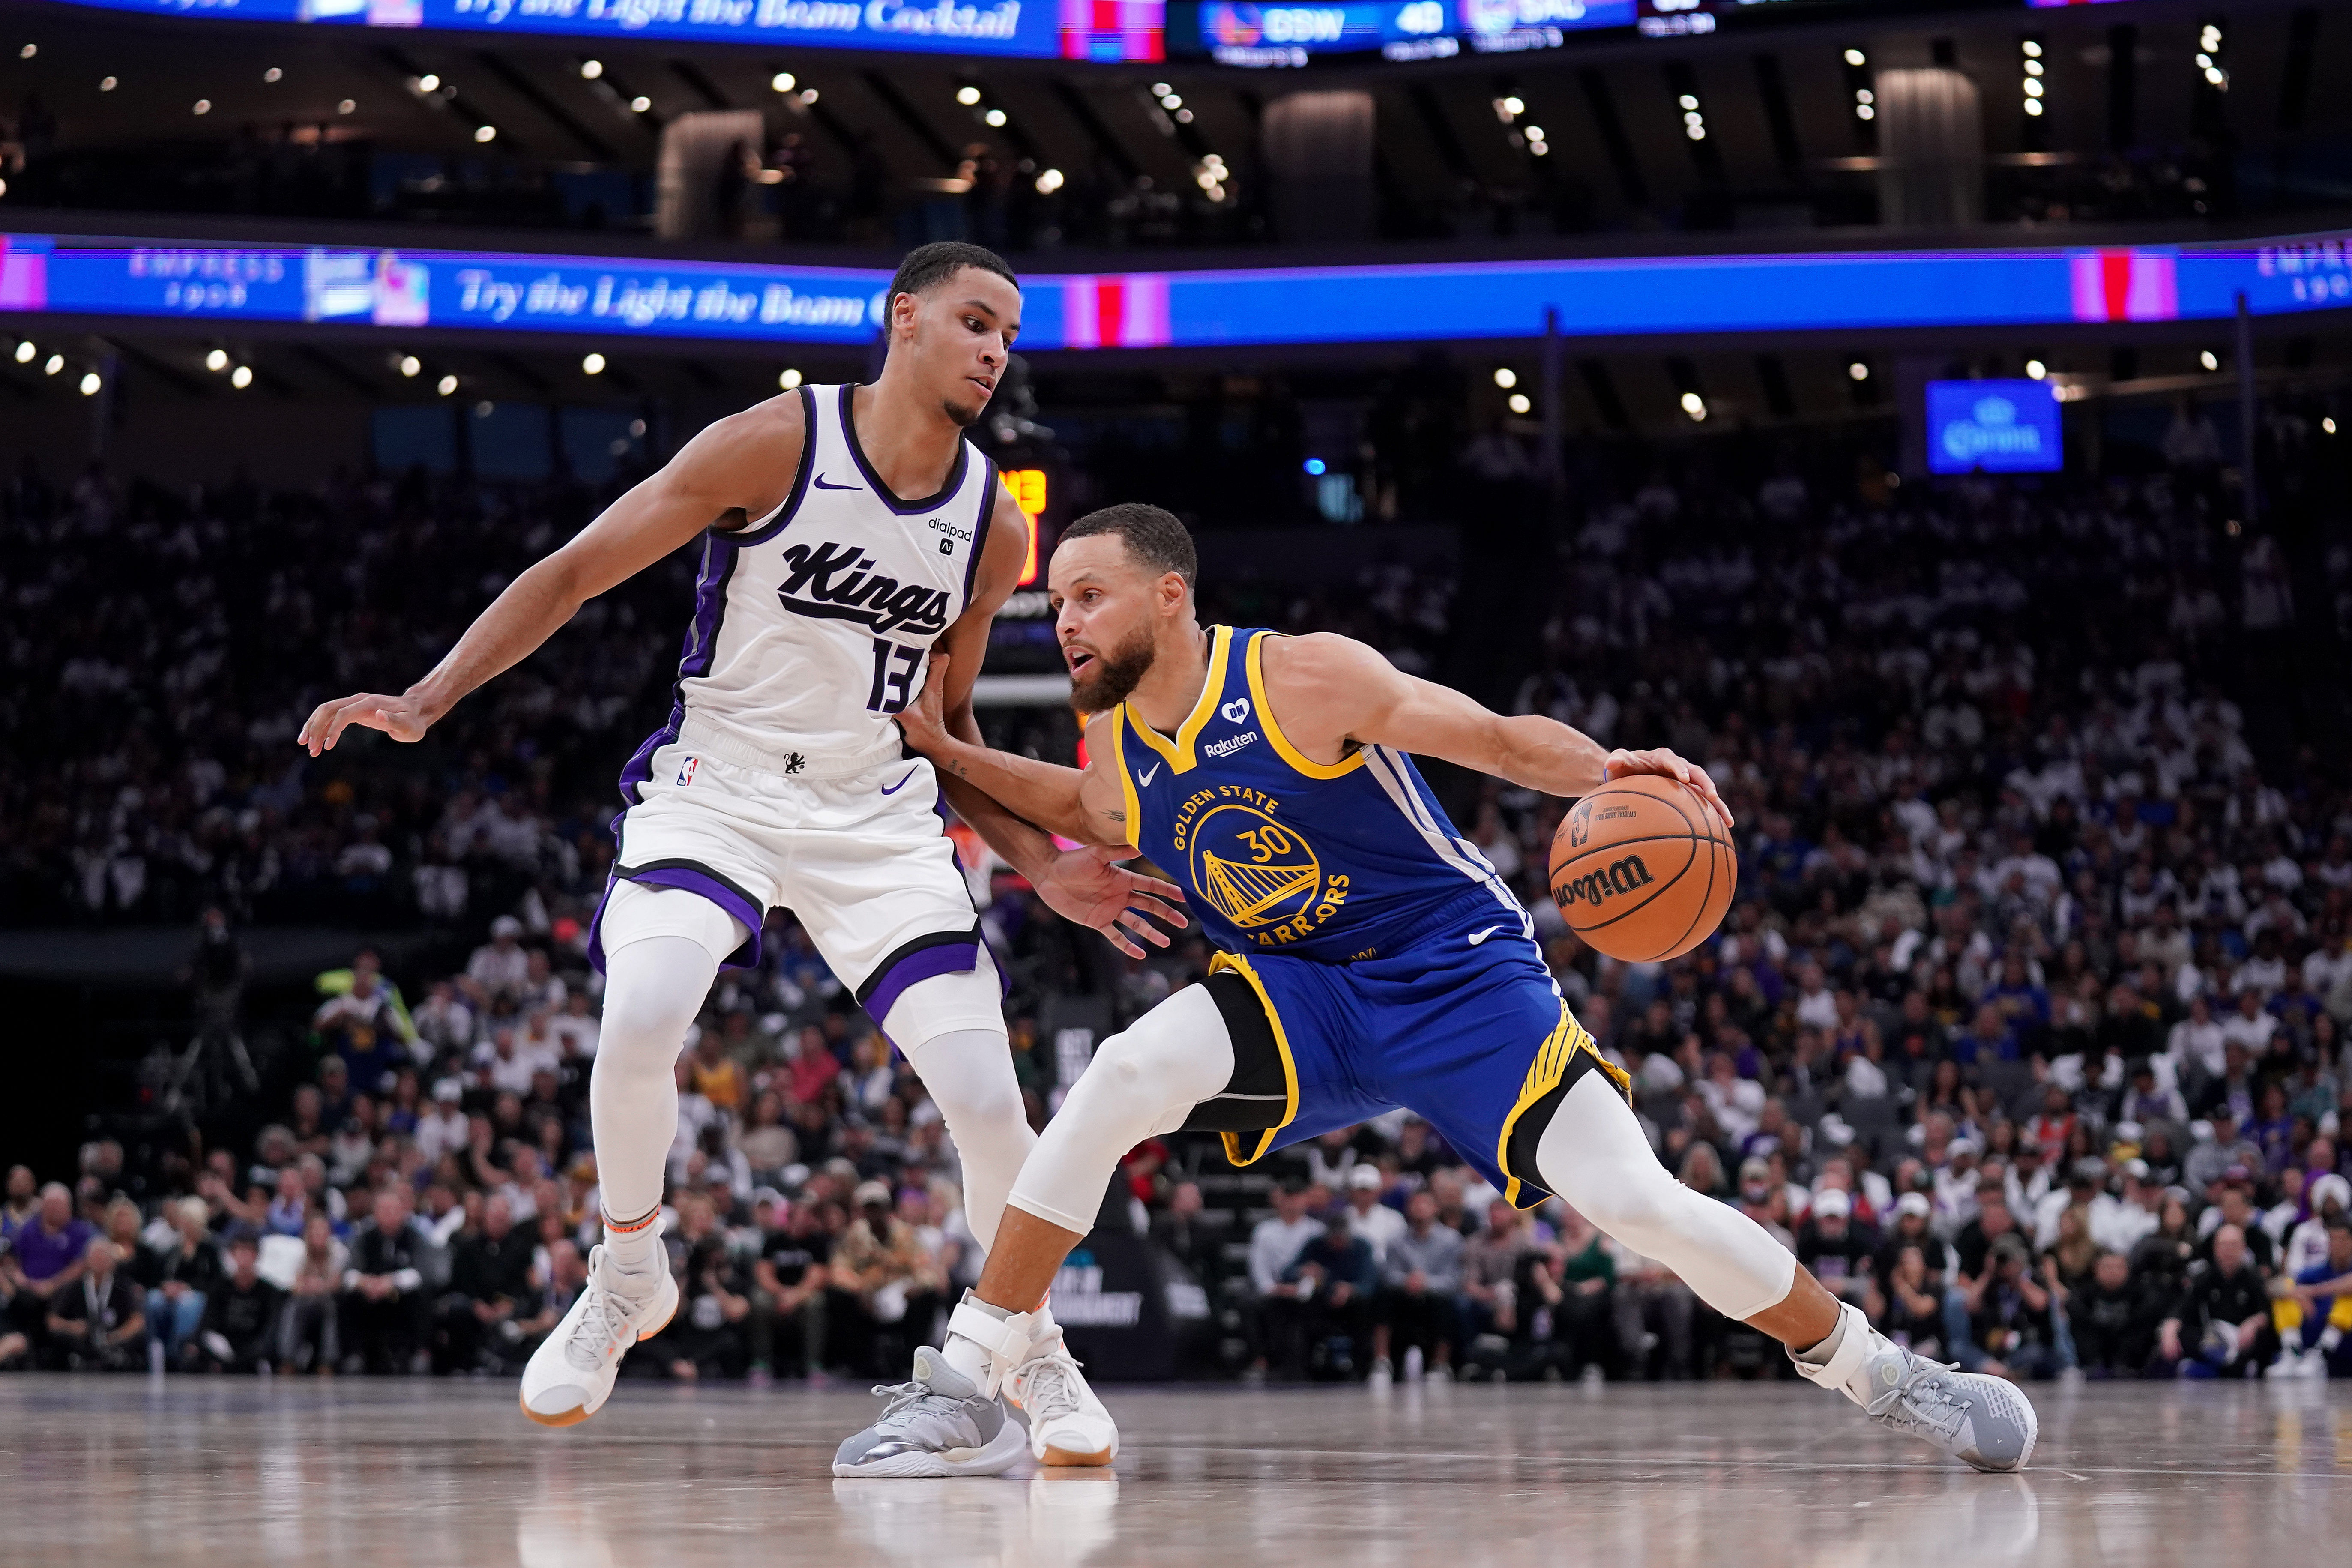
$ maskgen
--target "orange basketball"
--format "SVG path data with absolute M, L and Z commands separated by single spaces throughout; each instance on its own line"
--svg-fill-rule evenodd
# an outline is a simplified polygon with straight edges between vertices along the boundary
M 1714 931 L 1729 906 L 1736 879 L 1736 854 L 1720 820 L 1689 787 L 1661 774 L 1633 774 L 1606 784 L 1570 808 L 1556 833 L 1551 850 L 1550 890 L 1570 930 L 1598 951 L 1625 962 L 1661 962 L 1688 952 Z

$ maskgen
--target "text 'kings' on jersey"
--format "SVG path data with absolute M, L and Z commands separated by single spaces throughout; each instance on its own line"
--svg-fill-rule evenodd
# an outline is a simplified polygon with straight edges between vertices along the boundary
M 1270 630 L 1212 627 L 1207 679 L 1201 698 L 1172 738 L 1156 733 L 1126 704 L 1113 714 L 1113 759 L 1125 790 L 1130 843 L 1187 887 L 1193 910 L 1214 942 L 1238 953 L 1279 952 L 1339 963 L 1391 954 L 1466 893 L 1484 893 L 1511 936 L 1532 934 L 1528 912 L 1476 847 L 1454 828 L 1409 756 L 1384 746 L 1363 746 L 1336 764 L 1319 764 L 1302 755 L 1284 734 L 1267 701 L 1262 658 Z
M 852 384 L 801 387 L 806 431 L 800 466 L 780 507 L 740 531 L 704 534 L 693 611 L 668 722 L 641 747 L 622 777 L 623 792 L 633 803 L 655 750 L 684 737 L 703 751 L 750 765 L 815 772 L 845 760 L 896 757 L 900 736 L 891 719 L 920 690 L 924 661 L 936 640 L 969 605 L 996 494 L 995 465 L 965 440 L 940 490 L 921 500 L 900 500 L 878 479 L 859 444 L 851 417 Z

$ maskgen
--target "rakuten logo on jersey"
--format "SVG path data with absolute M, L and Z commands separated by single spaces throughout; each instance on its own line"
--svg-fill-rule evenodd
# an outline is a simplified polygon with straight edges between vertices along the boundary
M 813 617 L 846 620 L 866 626 L 877 636 L 905 631 L 934 637 L 947 626 L 950 593 L 918 584 L 902 584 L 888 576 L 870 573 L 875 562 L 856 546 L 827 542 L 793 545 L 782 552 L 787 572 L 778 589 L 781 604 L 790 611 Z

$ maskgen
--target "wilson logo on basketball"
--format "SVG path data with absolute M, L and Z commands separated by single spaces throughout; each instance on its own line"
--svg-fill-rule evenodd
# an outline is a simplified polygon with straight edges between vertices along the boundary
M 1654 880 L 1639 855 L 1632 855 L 1612 862 L 1609 866 L 1556 884 L 1553 890 L 1556 901 L 1564 911 L 1580 901 L 1599 909 L 1611 898 L 1650 885 Z

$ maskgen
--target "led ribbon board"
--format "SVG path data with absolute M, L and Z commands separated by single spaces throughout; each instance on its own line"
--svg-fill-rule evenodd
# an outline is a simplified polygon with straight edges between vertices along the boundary
M 1829 253 L 1083 275 L 1030 274 L 1024 280 L 1024 349 L 1065 350 L 1524 339 L 1540 335 L 1548 309 L 1574 337 L 1621 337 L 2225 319 L 2242 290 L 2259 315 L 2352 307 L 2351 236 L 2340 234 L 2212 247 Z M 228 247 L 0 234 L 0 311 L 556 332 L 597 337 L 867 344 L 880 328 L 888 274 L 879 270 L 436 250 Z
M 1162 55 L 1165 0 L 61 0 L 68 4 L 178 17 L 604 37 L 634 37 L 875 50 L 1111 61 L 1157 61 Z

